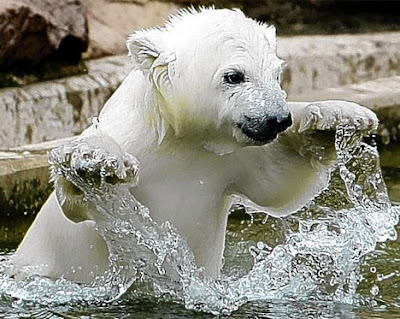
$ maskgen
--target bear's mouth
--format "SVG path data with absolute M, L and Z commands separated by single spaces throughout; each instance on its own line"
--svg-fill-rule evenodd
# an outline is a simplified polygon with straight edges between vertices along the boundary
M 245 120 L 241 123 L 236 124 L 241 130 L 244 135 L 257 144 L 262 145 L 271 142 L 277 138 L 278 134 L 284 131 L 292 125 L 292 120 L 290 114 L 285 118 L 281 119 L 273 118 L 251 118 L 247 116 L 243 116 Z

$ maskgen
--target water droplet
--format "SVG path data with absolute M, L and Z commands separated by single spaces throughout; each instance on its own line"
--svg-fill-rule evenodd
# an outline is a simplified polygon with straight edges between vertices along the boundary
M 370 292 L 372 296 L 376 296 L 378 295 L 380 290 L 378 286 L 377 285 L 373 285 L 371 289 L 370 288 Z
M 264 249 L 265 246 L 263 242 L 258 242 L 257 244 L 257 248 L 261 250 Z

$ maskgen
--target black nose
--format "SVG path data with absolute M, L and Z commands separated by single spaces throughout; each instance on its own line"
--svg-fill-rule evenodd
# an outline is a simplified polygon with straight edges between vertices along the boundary
M 269 142 L 275 139 L 279 133 L 285 130 L 292 125 L 292 120 L 290 114 L 286 117 L 280 118 L 273 117 L 275 118 L 261 117 L 263 118 L 252 118 L 244 115 L 245 120 L 243 123 L 239 124 L 239 126 L 244 134 L 253 140 L 264 144 Z

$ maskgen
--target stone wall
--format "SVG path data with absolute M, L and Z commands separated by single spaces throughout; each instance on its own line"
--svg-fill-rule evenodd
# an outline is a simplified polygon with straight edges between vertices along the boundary
M 125 56 L 103 58 L 100 62 L 95 60 L 87 62 L 88 74 L 47 82 L 29 85 L 19 88 L 0 89 L 0 112 L 2 119 L 2 124 L 0 128 L 0 148 L 14 147 L 18 145 L 36 143 L 76 135 L 91 124 L 92 118 L 98 114 L 105 102 L 119 85 L 129 70 L 129 59 Z

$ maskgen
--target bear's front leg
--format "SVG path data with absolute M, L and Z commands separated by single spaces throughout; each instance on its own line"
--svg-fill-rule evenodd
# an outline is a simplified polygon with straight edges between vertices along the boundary
M 110 137 L 105 135 L 96 134 L 91 136 L 71 142 L 54 149 L 49 154 L 49 162 L 51 166 L 51 173 L 55 186 L 55 190 L 58 201 L 66 217 L 75 222 L 78 222 L 89 219 L 87 213 L 92 205 L 90 201 L 85 200 L 85 198 L 94 194 L 104 194 L 107 190 L 107 184 L 126 183 L 134 183 L 138 169 L 138 162 L 133 156 L 123 151 L 117 143 Z
M 286 216 L 295 212 L 306 204 L 328 186 L 331 173 L 336 166 L 337 160 L 335 145 L 335 138 L 336 130 L 339 124 L 355 125 L 362 134 L 368 134 L 377 128 L 378 122 L 376 115 L 368 109 L 355 103 L 344 101 L 324 101 L 320 102 L 296 102 L 288 103 L 292 116 L 293 125 L 279 135 L 276 140 L 261 147 L 248 148 L 236 153 L 234 158 L 240 165 L 241 174 L 235 184 L 235 192 L 246 196 L 252 202 L 258 205 L 258 209 L 268 212 L 270 215 L 278 217 Z

